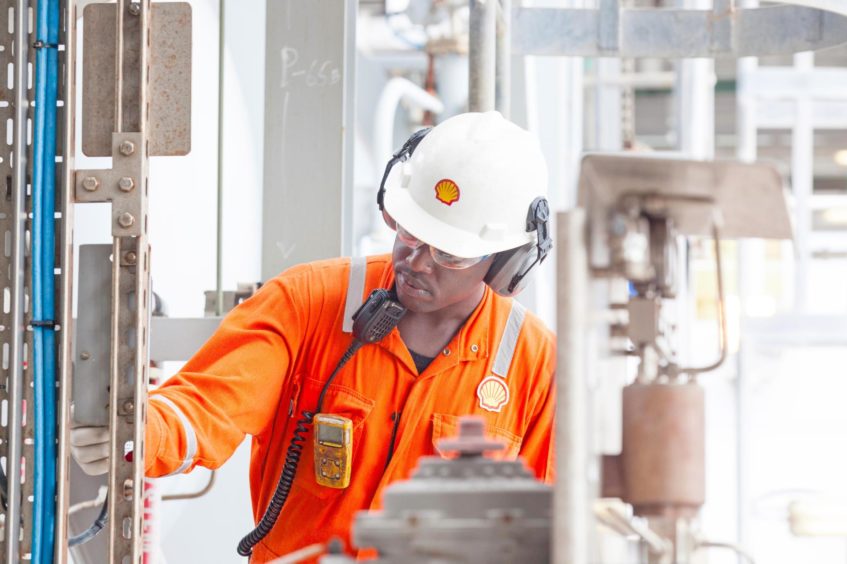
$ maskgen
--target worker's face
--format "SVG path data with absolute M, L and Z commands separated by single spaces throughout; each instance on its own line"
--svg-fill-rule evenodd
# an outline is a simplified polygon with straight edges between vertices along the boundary
M 393 252 L 393 260 L 398 298 L 405 307 L 414 312 L 423 313 L 435 312 L 453 306 L 472 308 L 477 305 L 484 291 L 484 278 L 489 268 L 492 258 L 488 258 L 468 268 L 457 270 L 445 268 L 433 262 L 428 245 L 423 245 L 415 249 L 411 248 L 395 237 Z

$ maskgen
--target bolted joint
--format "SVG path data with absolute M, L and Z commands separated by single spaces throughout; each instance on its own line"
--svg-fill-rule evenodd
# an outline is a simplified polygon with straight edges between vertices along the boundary
M 93 176 L 88 176 L 83 179 L 82 184 L 83 188 L 88 191 L 92 192 L 97 190 L 99 186 L 99 181 L 97 177 Z
M 124 259 L 125 263 L 129 265 L 133 265 L 137 263 L 137 255 L 134 251 L 129 251 L 124 255 Z
M 130 177 L 121 177 L 118 184 L 121 191 L 125 192 L 129 192 L 133 189 L 135 185 L 134 180 Z
M 132 3 L 128 6 L 128 10 L 131 15 L 136 16 L 140 15 L 141 11 L 141 7 L 140 3 Z
M 128 140 L 123 140 L 119 145 L 119 151 L 122 155 L 127 156 L 132 155 L 135 151 L 135 144 Z
M 122 212 L 118 218 L 119 225 L 125 228 L 129 228 L 134 224 L 135 220 L 134 216 L 128 212 Z

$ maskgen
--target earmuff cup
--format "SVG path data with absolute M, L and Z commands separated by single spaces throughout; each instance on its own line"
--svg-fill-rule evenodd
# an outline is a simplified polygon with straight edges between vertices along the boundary
M 532 242 L 513 249 L 497 253 L 483 281 L 496 293 L 505 297 L 514 297 L 525 287 L 529 279 L 529 271 L 537 259 L 538 252 L 536 243 Z

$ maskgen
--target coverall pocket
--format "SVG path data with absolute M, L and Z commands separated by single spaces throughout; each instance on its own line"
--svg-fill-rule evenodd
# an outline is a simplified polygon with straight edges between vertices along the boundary
M 515 460 L 519 454 L 522 441 L 521 437 L 505 429 L 494 425 L 486 421 L 486 432 L 487 438 L 504 443 L 505 449 L 486 453 L 488 457 L 499 460 Z M 453 438 L 459 435 L 459 416 L 447 414 L 435 413 L 433 417 L 433 434 L 432 439 L 435 452 L 444 458 L 453 458 L 452 454 L 440 451 L 437 443 L 444 438 Z
M 357 455 L 362 440 L 363 424 L 374 406 L 374 401 L 367 398 L 355 390 L 338 384 L 331 384 L 327 390 L 321 413 L 345 417 L 351 420 L 353 427 L 351 453 L 352 479 L 355 479 L 357 467 L 361 462 Z M 311 428 L 306 437 L 294 486 L 307 491 L 318 498 L 324 499 L 337 495 L 345 490 L 321 485 L 316 482 L 314 466 L 314 428 Z M 301 406 L 315 406 L 320 392 L 323 387 L 323 382 L 308 378 L 304 381 L 301 396 Z

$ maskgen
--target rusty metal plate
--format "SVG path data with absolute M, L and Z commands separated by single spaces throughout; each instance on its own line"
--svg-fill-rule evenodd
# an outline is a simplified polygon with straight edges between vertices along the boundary
M 677 229 L 684 235 L 709 235 L 714 218 L 713 211 L 719 211 L 722 219 L 721 236 L 727 238 L 757 238 L 792 239 L 792 227 L 782 178 L 773 166 L 761 163 L 750 164 L 734 161 L 697 161 L 661 154 L 637 153 L 588 154 L 582 160 L 579 183 L 578 204 L 587 209 L 591 218 L 604 217 L 610 207 L 617 205 L 621 198 L 628 195 L 650 195 L 677 201 L 677 205 L 669 205 L 669 216 L 674 219 Z M 712 204 L 698 206 L 697 201 Z
M 192 14 L 190 3 L 151 3 L 150 26 L 151 37 L 149 75 L 147 98 L 150 106 L 148 126 L 149 156 L 181 156 L 189 153 L 191 146 L 191 53 Z M 86 156 L 112 156 L 112 133 L 117 130 L 114 123 L 115 85 L 115 4 L 90 4 L 85 7 L 83 20 L 82 149 Z M 124 107 L 138 105 L 137 101 L 125 100 Z

